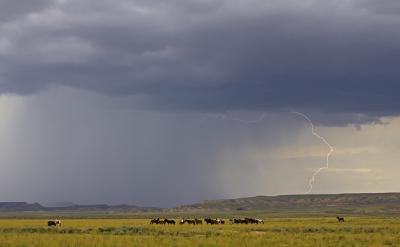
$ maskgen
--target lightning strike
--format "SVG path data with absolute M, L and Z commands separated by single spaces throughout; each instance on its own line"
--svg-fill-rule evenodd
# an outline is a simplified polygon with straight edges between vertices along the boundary
M 316 176 L 322 171 L 329 168 L 329 159 L 334 150 L 333 146 L 329 144 L 329 142 L 323 137 L 317 133 L 315 131 L 315 127 L 313 123 L 310 118 L 306 115 L 300 112 L 293 111 L 292 113 L 300 116 L 306 120 L 307 121 L 308 121 L 311 126 L 311 131 L 313 135 L 324 142 L 329 148 L 329 150 L 326 156 L 326 162 L 325 166 L 319 168 L 314 172 L 309 180 L 309 189 L 307 192 L 307 194 L 311 193 L 313 189 L 313 184 L 314 186 Z
M 324 137 L 320 135 L 315 131 L 315 127 L 313 123 L 310 118 L 306 115 L 300 112 L 294 111 L 290 113 L 298 115 L 305 119 L 310 125 L 311 127 L 311 132 L 314 136 L 323 141 L 326 146 L 328 146 L 329 150 L 326 156 L 326 161 L 325 166 L 318 168 L 312 175 L 309 180 L 309 188 L 306 194 L 310 194 L 312 192 L 315 181 L 316 178 L 318 174 L 324 170 L 329 168 L 329 159 L 333 152 L 334 152 L 334 148 Z M 245 124 L 256 124 L 263 121 L 268 114 L 264 113 L 262 114 L 261 114 L 259 118 L 251 120 L 246 120 L 238 118 L 232 117 L 230 117 L 226 114 L 216 114 L 206 115 L 204 119 L 202 120 L 204 121 L 209 117 L 214 117 L 226 120 L 229 120 L 239 122 Z

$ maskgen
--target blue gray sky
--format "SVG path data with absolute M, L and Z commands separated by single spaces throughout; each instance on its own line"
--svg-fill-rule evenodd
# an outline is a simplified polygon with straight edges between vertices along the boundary
M 369 192 L 399 191 L 397 157 L 400 104 L 400 2 L 393 0 L 234 0 L 173 0 L 169 1 L 143 0 L 0 0 L 0 170 L 0 201 L 36 201 L 48 203 L 66 201 L 81 203 L 133 203 L 141 205 L 168 206 L 208 199 L 260 195 L 303 193 L 307 190 L 308 180 L 313 171 L 323 165 L 327 147 L 311 134 L 310 126 L 305 120 L 289 113 L 294 110 L 306 113 L 317 124 L 317 131 L 335 147 L 330 169 L 320 174 L 315 184 L 314 193 Z M 264 115 L 262 121 L 245 124 L 237 119 L 251 121 Z

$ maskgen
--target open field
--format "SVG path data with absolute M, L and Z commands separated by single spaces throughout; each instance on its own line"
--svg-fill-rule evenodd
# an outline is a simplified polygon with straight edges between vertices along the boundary
M 0 246 L 117 246 L 400 246 L 400 218 L 357 217 L 347 218 L 345 223 L 338 223 L 334 217 L 299 217 L 297 218 L 274 218 L 266 219 L 265 225 L 233 225 L 229 223 L 224 225 L 150 225 L 148 219 L 63 219 L 63 226 L 58 228 L 47 228 L 45 219 L 0 219 Z

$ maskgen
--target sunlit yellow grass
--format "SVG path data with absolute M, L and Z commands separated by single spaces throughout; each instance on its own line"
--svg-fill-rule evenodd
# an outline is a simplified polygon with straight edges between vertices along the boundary
M 63 246 L 67 247 L 72 246 L 400 246 L 400 219 L 394 218 L 346 218 L 346 223 L 339 223 L 333 218 L 311 218 L 281 218 L 267 219 L 264 225 L 234 225 L 230 224 L 220 225 L 166 225 L 150 225 L 148 219 L 63 219 L 63 226 L 57 230 L 47 232 L 46 220 L 0 219 L 0 246 Z M 124 227 L 128 229 L 139 229 L 134 232 L 123 232 Z M 37 229 L 44 229 L 44 232 L 36 232 Z M 71 228 L 71 232 L 65 231 Z M 82 231 L 76 234 L 77 230 Z M 102 231 L 98 229 L 107 229 Z

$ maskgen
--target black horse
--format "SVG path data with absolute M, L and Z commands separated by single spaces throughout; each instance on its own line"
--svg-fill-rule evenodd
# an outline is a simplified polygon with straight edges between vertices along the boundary
M 195 225 L 196 223 L 196 221 L 191 219 L 186 219 L 184 218 L 180 220 L 180 224 L 183 224 L 188 223 L 190 225 L 191 224 Z
M 48 221 L 48 226 L 56 226 L 56 225 L 55 221 Z
M 191 224 L 195 225 L 196 224 L 195 220 L 188 219 L 184 219 L 186 220 L 184 221 L 190 225 Z
M 170 219 L 172 220 L 168 219 L 164 219 L 164 222 L 167 224 L 174 224 L 174 226 L 176 222 L 175 221 L 175 220 Z
M 344 217 L 340 217 L 338 216 L 336 217 L 339 223 L 340 222 L 344 222 L 344 220 L 345 222 Z
M 215 224 L 218 224 L 218 222 L 214 219 L 209 218 L 205 218 L 204 221 L 208 224 L 213 224 L 211 225 Z
M 256 219 L 252 218 L 245 218 L 245 221 L 248 223 L 253 224 L 257 224 L 260 222 Z
M 234 218 L 230 220 L 233 224 L 249 224 L 250 222 L 249 220 L 245 219 L 240 219 Z
M 61 221 L 57 220 L 51 220 L 47 221 L 47 226 L 55 226 L 60 225 L 61 227 Z
M 160 219 L 158 218 L 156 219 L 152 219 L 150 222 L 150 224 L 159 224 Z

